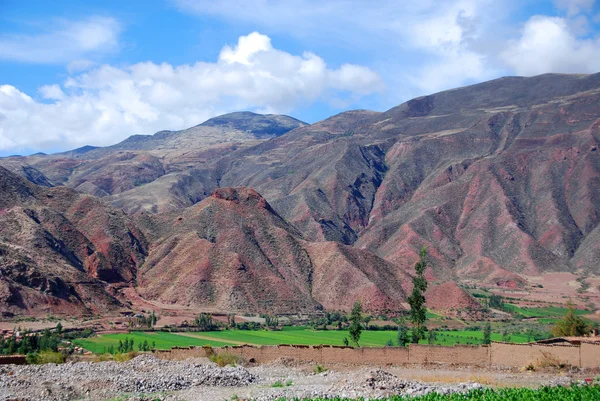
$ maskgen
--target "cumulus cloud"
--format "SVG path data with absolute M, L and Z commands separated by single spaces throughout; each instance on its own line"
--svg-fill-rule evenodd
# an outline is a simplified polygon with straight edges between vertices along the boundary
M 350 98 L 381 92 L 385 88 L 378 74 L 363 66 L 347 64 L 330 69 L 322 58 L 310 52 L 294 55 L 274 48 L 269 37 L 256 32 L 240 37 L 236 46 L 225 46 L 215 63 L 200 62 L 190 65 L 157 64 L 150 62 L 139 63 L 123 68 L 104 65 L 70 77 L 61 85 L 54 84 L 41 87 L 38 92 L 47 102 L 39 102 L 10 85 L 0 86 L 0 113 L 6 117 L 0 120 L 0 150 L 33 148 L 37 149 L 68 148 L 86 144 L 101 145 L 111 144 L 137 133 L 151 133 L 164 129 L 183 129 L 199 123 L 213 116 L 236 110 L 249 110 L 285 113 L 300 105 L 315 101 L 328 101 L 346 93 Z
M 118 40 L 121 29 L 120 25 L 114 18 L 92 17 L 87 19 L 79 21 L 56 20 L 51 23 L 53 27 L 41 33 L 32 35 L 16 34 L 6 34 L 0 35 L 0 60 L 7 60 L 31 63 L 67 63 L 86 56 L 112 51 L 118 48 Z
M 473 49 L 473 42 L 486 40 L 483 28 L 493 30 L 497 25 L 497 21 L 509 14 L 510 7 L 491 0 L 424 0 L 417 2 L 404 2 L 400 5 L 396 0 L 382 0 L 377 2 L 377 6 L 361 0 L 330 0 L 325 2 L 316 0 L 291 0 L 284 2 L 269 0 L 226 0 L 214 1 L 192 0 L 173 0 L 180 9 L 189 13 L 251 23 L 287 35 L 292 35 L 305 42 L 321 42 L 325 36 L 327 43 L 339 48 L 359 48 L 363 51 L 385 59 L 374 63 L 385 64 L 394 59 L 395 71 L 385 78 L 394 86 L 403 89 L 394 93 L 392 101 L 406 100 L 407 92 L 415 92 L 405 84 L 409 81 L 419 94 L 445 89 L 493 77 L 499 70 L 490 65 L 486 55 Z M 421 60 L 417 64 L 411 60 Z
M 571 73 L 590 73 L 600 71 L 600 38 L 579 38 L 573 31 L 565 18 L 542 16 L 534 16 L 526 22 L 521 35 L 519 39 L 511 43 L 502 54 L 502 58 L 507 65 L 519 75 L 534 75 L 548 72 Z

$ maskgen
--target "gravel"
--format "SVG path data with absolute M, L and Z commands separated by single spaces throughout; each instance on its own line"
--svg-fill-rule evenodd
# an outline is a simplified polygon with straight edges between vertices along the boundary
M 150 355 L 141 355 L 127 362 L 121 363 L 115 362 L 50 364 L 40 365 L 8 365 L 0 366 L 0 401 L 15 398 L 26 400 L 69 400 L 79 398 L 100 399 L 125 393 L 155 393 L 179 391 L 196 386 L 229 387 L 238 387 L 247 386 L 257 381 L 257 377 L 242 367 L 228 367 L 220 368 L 213 364 L 202 364 L 185 361 L 170 361 L 162 360 Z
M 316 374 L 311 364 L 295 365 L 294 360 L 280 360 L 273 364 L 250 367 L 219 367 L 205 358 L 190 359 L 185 361 L 166 361 L 145 353 L 125 363 L 109 362 L 88 363 L 84 362 L 73 363 L 19 366 L 15 365 L 0 365 L 0 400 L 105 400 L 113 398 L 134 401 L 157 400 L 172 401 L 187 400 L 218 401 L 236 399 L 268 401 L 284 398 L 290 399 L 346 397 L 350 398 L 381 399 L 397 394 L 418 396 L 434 392 L 442 394 L 465 392 L 482 388 L 482 384 L 467 382 L 455 384 L 441 383 L 426 383 L 405 378 L 410 373 L 424 373 L 432 371 L 417 369 L 411 370 L 356 367 L 336 371 L 332 370 Z M 538 384 L 570 384 L 571 378 L 552 376 L 532 376 Z M 509 374 L 497 374 L 510 381 L 523 379 Z M 272 387 L 277 382 L 283 383 L 283 387 Z

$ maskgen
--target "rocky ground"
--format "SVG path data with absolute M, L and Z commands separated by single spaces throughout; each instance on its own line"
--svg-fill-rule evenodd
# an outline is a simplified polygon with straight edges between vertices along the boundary
M 394 394 L 415 395 L 425 394 L 433 391 L 443 393 L 463 392 L 489 385 L 503 385 L 536 386 L 546 384 L 568 384 L 577 377 L 567 374 L 528 374 L 494 371 L 483 371 L 414 367 L 409 368 L 336 366 L 316 374 L 312 364 L 297 364 L 292 360 L 283 359 L 268 365 L 245 367 L 219 367 L 203 358 L 189 359 L 185 361 L 167 361 L 158 359 L 151 355 L 141 355 L 128 362 L 82 362 L 59 365 L 54 364 L 21 366 L 9 365 L 0 366 L 0 400 L 223 400 L 240 399 L 275 400 L 280 398 L 333 397 L 361 397 L 376 399 Z

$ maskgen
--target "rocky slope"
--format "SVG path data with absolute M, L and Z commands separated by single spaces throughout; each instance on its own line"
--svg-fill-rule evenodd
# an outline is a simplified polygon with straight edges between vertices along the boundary
M 115 288 L 135 282 L 138 266 L 143 263 L 147 250 L 147 243 L 144 236 L 136 227 L 132 220 L 121 211 L 110 207 L 93 197 L 80 194 L 69 188 L 45 188 L 31 184 L 0 166 L 0 309 L 4 314 L 57 312 L 76 314 L 110 311 L 123 306 L 116 296 Z
M 224 188 L 216 190 L 209 198 L 181 212 L 139 216 L 140 226 L 151 235 L 153 244 L 145 264 L 140 268 L 138 278 L 138 291 L 144 298 L 156 300 L 165 304 L 175 304 L 215 310 L 292 313 L 299 311 L 314 311 L 324 309 L 349 309 L 358 297 L 364 299 L 366 310 L 402 310 L 406 287 L 410 285 L 410 279 L 395 267 L 367 251 L 355 249 L 332 242 L 312 243 L 305 241 L 299 231 L 280 217 L 257 191 L 246 188 Z

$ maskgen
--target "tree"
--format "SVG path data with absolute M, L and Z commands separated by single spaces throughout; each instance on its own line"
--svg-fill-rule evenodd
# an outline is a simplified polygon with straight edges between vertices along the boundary
M 399 321 L 398 320 L 397 339 L 397 345 L 402 347 L 406 345 L 409 341 L 409 331 L 408 327 L 404 318 Z
M 426 315 L 425 298 L 424 294 L 427 288 L 427 282 L 425 276 L 427 250 L 424 246 L 420 251 L 420 256 L 419 260 L 415 265 L 416 276 L 413 279 L 413 289 L 411 294 L 407 300 L 410 306 L 410 320 L 413 326 L 412 331 L 412 343 L 418 343 L 420 339 L 425 337 L 426 328 L 425 323 L 427 318 Z
M 370 315 L 368 315 L 363 318 L 364 326 L 365 330 L 369 330 L 368 329 L 369 324 L 372 319 L 372 316 Z
M 59 321 L 56 326 L 56 333 L 61 334 L 63 330 L 63 326 Z
M 555 324 L 551 331 L 553 335 L 557 337 L 568 336 L 582 336 L 588 334 L 592 330 L 592 326 L 583 318 L 575 313 L 575 306 L 570 300 L 567 304 L 568 310 L 564 317 Z
M 427 341 L 429 345 L 430 343 L 430 345 L 435 343 L 437 339 L 437 330 L 431 330 L 428 332 Z
M 354 345 L 359 346 L 359 342 L 362 330 L 361 321 L 362 323 L 362 318 L 361 314 L 362 310 L 362 304 L 360 300 L 357 300 L 354 305 L 351 312 L 350 320 L 349 333 L 351 341 Z
M 194 321 L 195 325 L 198 327 L 199 331 L 209 331 L 213 330 L 215 326 L 214 326 L 212 318 L 212 315 L 209 313 L 201 313 Z
M 491 326 L 489 322 L 484 326 L 483 335 L 483 344 L 491 344 Z

